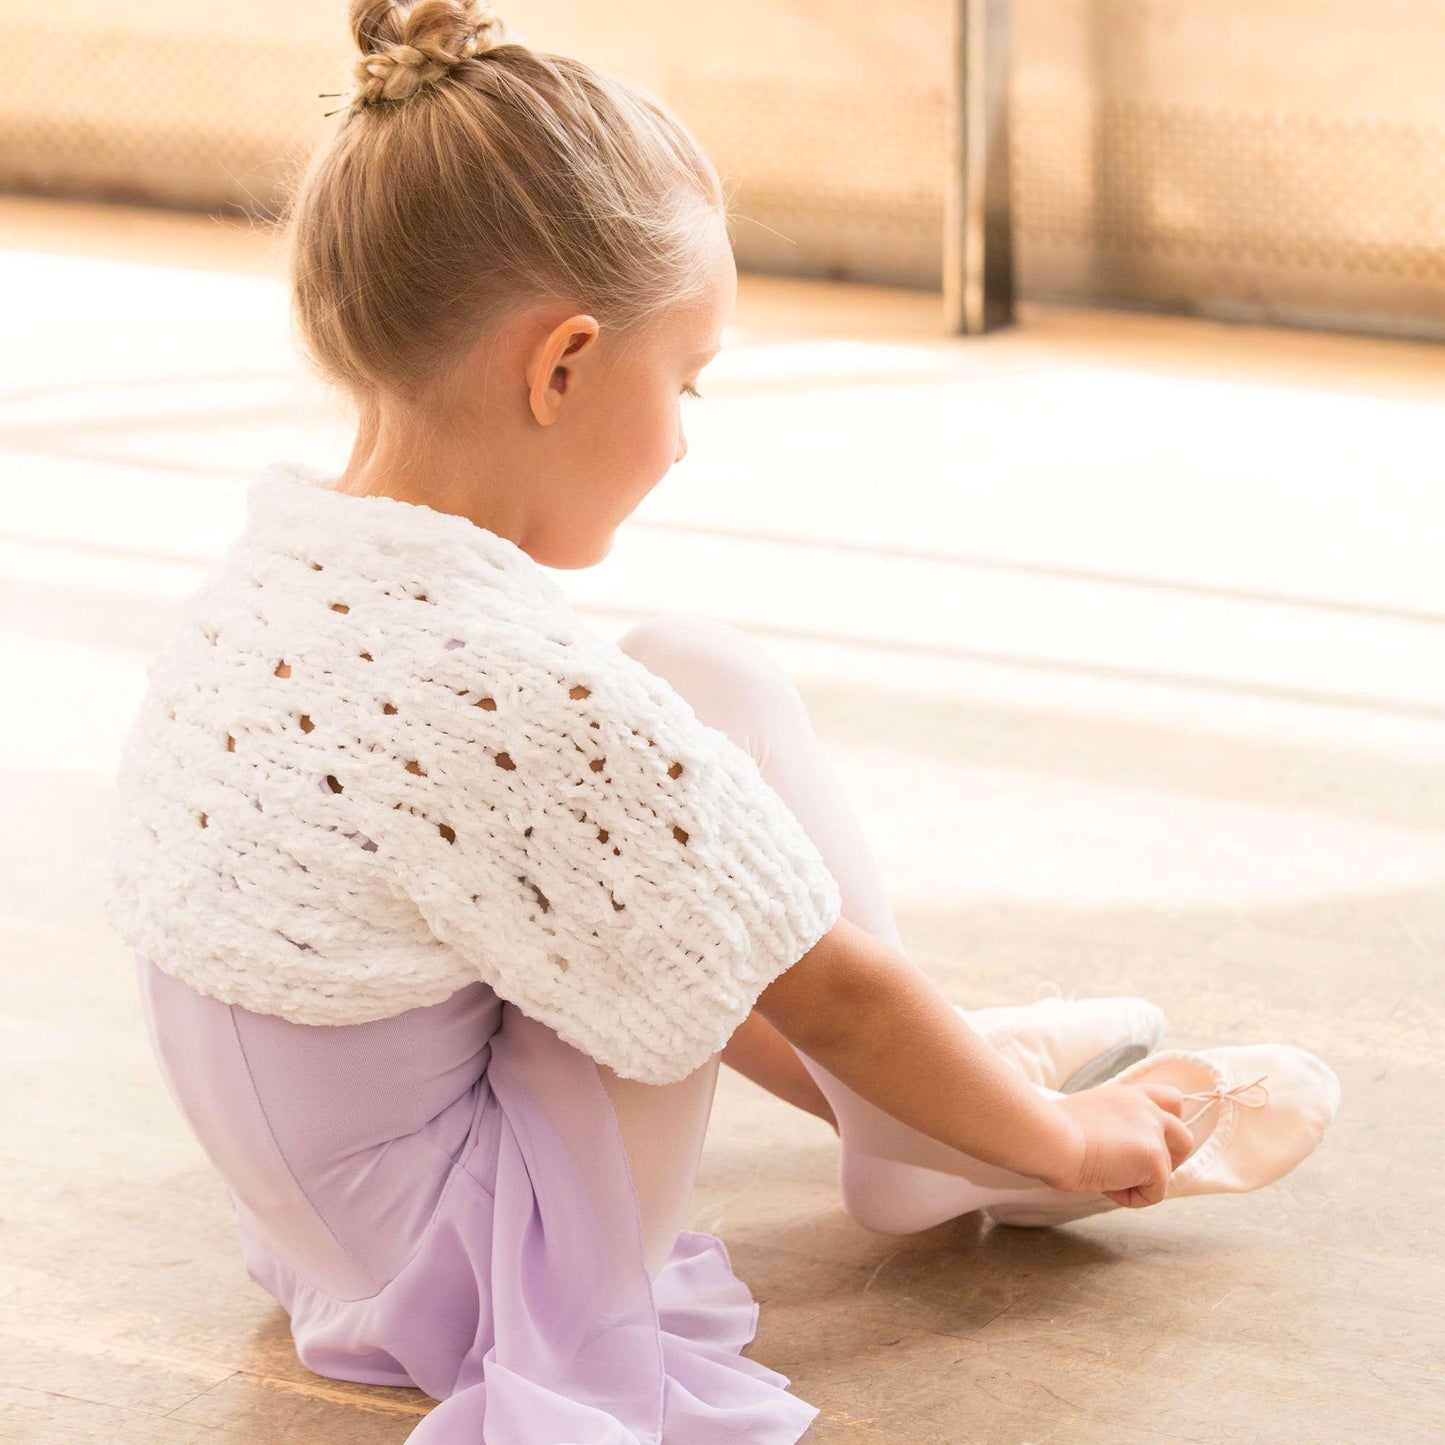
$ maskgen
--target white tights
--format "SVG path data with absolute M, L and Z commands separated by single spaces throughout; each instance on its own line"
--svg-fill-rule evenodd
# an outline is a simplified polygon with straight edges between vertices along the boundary
M 844 917 L 897 948 L 903 946 L 875 864 L 857 819 L 832 772 L 796 687 L 763 646 L 741 629 L 707 618 L 670 613 L 637 623 L 619 639 L 619 646 L 683 695 L 702 722 L 719 729 L 752 755 L 762 774 L 803 825 L 839 884 Z M 796 1051 L 835 1113 L 841 1146 L 839 1175 L 845 1209 L 864 1228 L 890 1234 L 910 1233 L 990 1204 L 1057 1197 L 1038 1180 L 981 1162 L 905 1125 L 866 1100 L 808 1057 Z M 720 1055 L 714 1055 L 694 1073 L 673 1084 L 657 1086 L 621 1078 L 601 1064 L 598 1072 L 614 1106 L 640 1201 L 648 1276 L 654 1277 L 668 1257 L 685 1220 L 713 1100 Z M 1034 1085 L 1051 1098 L 1058 1092 Z

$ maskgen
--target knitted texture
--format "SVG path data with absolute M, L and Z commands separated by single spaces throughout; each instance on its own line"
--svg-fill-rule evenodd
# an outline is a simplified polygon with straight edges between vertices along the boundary
M 721 1049 L 768 983 L 798 960 L 838 919 L 841 895 L 818 850 L 746 751 L 701 719 L 668 683 L 583 624 L 548 574 L 514 543 L 460 516 L 385 497 L 338 494 L 319 473 L 281 462 L 251 480 L 245 528 L 184 607 L 180 625 L 148 672 L 148 690 L 121 747 L 107 880 L 106 917 L 130 946 L 196 989 L 226 1002 L 312 1024 L 360 1023 L 440 1001 L 476 978 L 619 1075 L 653 1083 L 675 1082 Z

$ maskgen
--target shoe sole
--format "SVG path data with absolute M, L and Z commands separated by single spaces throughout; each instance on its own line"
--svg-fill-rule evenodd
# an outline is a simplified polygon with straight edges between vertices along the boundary
M 1083 1065 L 1059 1086 L 1059 1093 L 1070 1094 L 1098 1085 L 1152 1053 L 1150 1044 L 1138 1042 L 1125 1042 L 1108 1049 Z

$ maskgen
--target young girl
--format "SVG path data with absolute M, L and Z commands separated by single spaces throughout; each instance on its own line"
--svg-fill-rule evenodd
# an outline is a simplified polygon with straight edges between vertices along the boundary
M 357 402 L 362 423 L 347 467 L 335 477 L 277 463 L 252 482 L 246 526 L 196 596 L 159 661 L 121 756 L 108 913 L 133 950 L 152 1042 L 169 1090 L 229 1187 L 247 1272 L 286 1308 L 301 1362 L 335 1379 L 418 1387 L 441 1401 L 410 1437 L 423 1445 L 696 1444 L 796 1442 L 817 1414 L 780 1373 L 744 1356 L 759 1310 L 717 1237 L 683 1228 L 721 1059 L 837 1130 L 842 1204 L 866 1228 L 903 1234 L 980 1207 L 1001 1223 L 1043 1225 L 1183 1195 L 1259 1188 L 1305 1159 L 1335 1116 L 1339 1080 L 1313 1055 L 1283 1045 L 1158 1052 L 1164 1016 L 1144 999 L 1098 999 L 969 1012 L 949 1003 L 905 956 L 872 860 L 789 678 L 739 629 L 680 613 L 651 618 L 610 644 L 582 624 L 544 568 L 585 568 L 606 555 L 615 529 L 686 451 L 677 406 L 721 341 L 737 289 L 725 202 L 714 167 L 657 101 L 575 61 L 505 40 L 497 17 L 462 0 L 352 6 L 358 82 L 334 137 L 312 162 L 288 218 L 295 319 L 314 364 Z

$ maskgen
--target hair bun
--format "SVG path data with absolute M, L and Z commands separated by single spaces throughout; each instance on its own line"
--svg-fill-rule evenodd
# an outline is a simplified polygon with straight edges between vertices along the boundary
M 405 100 L 427 86 L 447 76 L 460 64 L 506 41 L 503 23 L 487 0 L 419 0 L 411 5 L 390 0 L 352 0 L 351 31 L 362 54 L 352 69 L 356 85 L 349 108 L 353 112 L 376 102 Z

